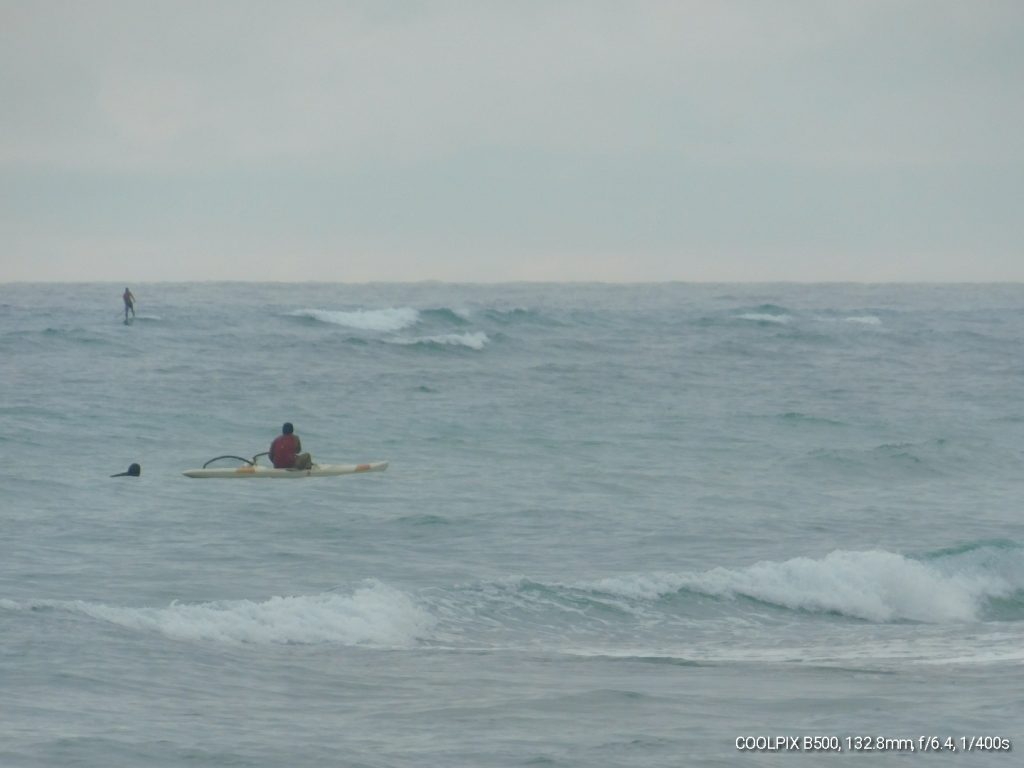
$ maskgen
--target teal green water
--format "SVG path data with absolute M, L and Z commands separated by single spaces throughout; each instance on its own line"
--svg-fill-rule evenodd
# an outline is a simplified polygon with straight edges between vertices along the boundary
M 0 285 L 0 440 L 4 502 L 0 509 L 0 764 L 7 766 L 325 766 L 579 766 L 776 765 L 779 754 L 737 752 L 735 738 L 750 735 L 1001 736 L 1017 740 L 1024 715 L 1018 685 L 1024 661 L 1024 286 L 692 285 L 362 285 L 132 284 L 139 315 L 129 327 L 121 322 L 119 285 Z M 264 452 L 286 419 L 321 463 L 390 460 L 387 473 L 294 481 L 200 481 L 180 475 L 217 455 Z M 959 753 L 943 757 L 944 764 L 1007 763 L 1013 756 Z M 142 464 L 141 478 L 109 478 L 133 462 Z M 873 764 L 907 759 L 895 753 L 872 756 Z

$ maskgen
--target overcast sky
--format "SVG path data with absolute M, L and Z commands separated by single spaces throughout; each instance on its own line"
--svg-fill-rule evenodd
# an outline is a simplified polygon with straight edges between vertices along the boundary
M 610 281 L 853 280 L 1024 281 L 1024 3 L 1014 0 L 748 0 L 602 2 L 598 0 L 189 2 L 0 0 L 0 280 L 110 280 L 129 284 L 157 280 L 603 280 Z

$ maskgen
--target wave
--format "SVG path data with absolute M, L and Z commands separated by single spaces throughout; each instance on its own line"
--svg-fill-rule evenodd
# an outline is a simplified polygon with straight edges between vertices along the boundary
M 420 311 L 409 307 L 399 307 L 386 309 L 342 311 L 315 309 L 303 309 L 290 312 L 287 316 L 307 319 L 322 323 L 363 330 L 385 332 L 395 332 L 417 324 L 420 320 Z
M 762 304 L 755 307 L 744 308 L 737 310 L 739 314 L 734 315 L 735 318 L 760 324 L 788 324 L 794 319 L 789 310 L 784 307 L 773 304 Z
M 361 331 L 371 331 L 385 333 L 395 333 L 417 326 L 432 334 L 416 341 L 441 344 L 461 343 L 453 340 L 457 333 L 474 325 L 487 327 L 524 325 L 529 326 L 559 326 L 565 324 L 553 318 L 528 309 L 516 308 L 507 310 L 491 309 L 467 309 L 443 306 L 419 309 L 405 306 L 379 309 L 336 310 L 317 308 L 301 308 L 284 313 L 285 317 L 296 319 L 313 325 L 320 324 L 345 327 Z M 473 345 L 480 339 L 479 335 L 469 333 L 467 337 Z
M 806 328 L 814 323 L 827 324 L 842 324 L 875 328 L 880 328 L 884 322 L 878 315 L 869 313 L 859 314 L 839 313 L 815 316 L 802 316 L 781 306 L 770 304 L 765 304 L 756 307 L 735 309 L 728 317 L 730 321 L 740 320 L 764 326 L 787 326 L 796 323 Z M 706 317 L 701 319 L 703 325 L 717 325 L 722 319 Z
M 82 327 L 66 328 L 48 327 L 41 331 L 24 331 L 14 332 L 13 339 L 32 339 L 40 336 L 48 342 L 53 341 L 60 343 L 66 343 L 89 346 L 95 345 L 100 346 L 109 346 L 114 344 L 114 339 L 102 335 L 96 332 Z
M 421 310 L 420 313 L 425 320 L 431 320 L 449 324 L 462 326 L 466 324 L 470 318 L 470 313 L 466 310 L 457 310 L 444 307 Z
M 840 472 L 844 478 L 853 479 L 861 472 L 865 476 L 909 480 L 933 478 L 955 470 L 961 466 L 957 451 L 950 448 L 944 438 L 918 443 L 889 443 L 867 448 L 840 448 L 816 449 L 809 452 L 803 461 L 812 463 L 821 469 L 828 469 Z
M 837 324 L 840 323 L 865 326 L 879 327 L 883 325 L 883 321 L 879 316 L 872 314 L 850 315 L 838 312 L 827 315 L 819 316 L 814 318 L 817 322 Z
M 961 552 L 913 558 L 886 551 L 851 551 L 837 550 L 820 559 L 802 557 L 780 562 L 764 561 L 742 569 L 717 568 L 700 573 L 638 575 L 600 580 L 583 586 L 600 593 L 635 600 L 652 601 L 685 592 L 725 599 L 746 598 L 789 610 L 835 614 L 873 622 L 916 621 L 926 623 L 967 622 L 986 620 L 1024 621 L 1024 565 L 1020 558 L 1020 546 L 996 547 L 980 545 Z
M 442 326 L 466 326 L 470 314 L 466 311 L 443 307 L 417 310 L 411 307 L 395 307 L 384 309 L 362 309 L 347 311 L 306 308 L 289 312 L 288 316 L 295 317 L 326 324 L 335 325 L 361 330 L 384 332 L 396 332 L 424 322 Z
M 462 346 L 478 351 L 483 349 L 490 340 L 484 332 L 468 332 L 460 334 L 445 334 L 416 338 L 397 338 L 384 340 L 390 343 L 409 346 L 413 345 L 436 346 Z
M 516 307 L 509 309 L 489 309 L 484 312 L 485 317 L 494 322 L 502 324 L 510 324 L 519 322 L 536 324 L 539 323 L 546 325 L 560 326 L 564 324 L 550 317 L 544 316 L 537 312 L 524 307 Z
M 764 303 L 748 309 L 749 311 L 771 315 L 788 315 L 791 311 L 783 306 L 770 303 Z
M 1012 540 L 1004 539 L 987 539 L 967 542 L 921 554 L 921 559 L 928 560 L 939 560 L 956 557 L 981 555 L 987 558 L 1000 557 L 1002 552 L 1010 553 L 1019 551 L 1023 548 Z
M 791 411 L 779 415 L 778 418 L 785 424 L 804 425 L 827 426 L 831 427 L 838 426 L 843 427 L 848 425 L 845 422 L 795 411 Z
M 280 596 L 262 600 L 228 600 L 149 607 L 134 607 L 75 600 L 18 601 L 0 598 L 0 610 L 38 614 L 72 614 L 136 633 L 157 634 L 172 640 L 237 645 L 327 645 L 395 649 L 437 648 L 485 650 L 542 648 L 575 654 L 658 656 L 694 660 L 886 659 L 993 661 L 1021 659 L 1018 628 L 999 623 L 1024 622 L 1024 564 L 1021 547 L 1011 542 L 983 542 L 915 556 L 880 550 L 859 551 L 836 550 L 820 558 L 799 557 L 781 561 L 763 561 L 744 567 L 673 573 L 640 573 L 572 583 L 536 581 L 519 577 L 420 589 L 413 595 L 371 579 L 344 593 Z M 814 630 L 805 645 L 793 631 L 805 622 L 828 623 L 824 646 Z M 402 518 L 403 526 L 443 526 L 447 521 L 430 515 Z M 948 642 L 949 638 L 966 636 L 956 625 L 978 622 L 978 637 L 966 643 Z M 721 632 L 741 629 L 741 635 L 723 644 Z
M 131 630 L 158 633 L 177 640 L 208 641 L 241 644 L 328 644 L 408 647 L 430 634 L 433 618 L 405 593 L 378 582 L 372 581 L 346 595 L 328 593 L 304 596 L 272 597 L 264 601 L 236 600 L 189 604 L 175 603 L 163 608 L 142 607 L 136 608 L 81 601 L 41 601 L 23 604 L 8 600 L 0 601 L 0 607 L 8 610 L 48 608 L 75 612 Z
M 737 319 L 755 322 L 759 324 L 788 324 L 792 320 L 791 316 L 785 315 L 779 315 L 759 313 L 745 313 L 736 316 Z

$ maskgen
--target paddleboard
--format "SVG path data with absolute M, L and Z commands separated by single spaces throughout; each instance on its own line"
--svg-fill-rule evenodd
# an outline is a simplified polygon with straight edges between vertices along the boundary
M 299 478 L 343 475 L 385 470 L 388 466 L 388 461 L 375 462 L 360 464 L 332 465 L 328 464 L 314 465 L 309 469 L 281 469 L 258 465 L 244 465 L 239 467 L 194 469 L 183 472 L 186 477 L 195 478 L 241 479 L 256 478 Z

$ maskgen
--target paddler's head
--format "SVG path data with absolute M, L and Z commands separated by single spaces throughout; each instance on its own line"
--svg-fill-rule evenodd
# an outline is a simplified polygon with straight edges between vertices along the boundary
M 283 423 L 282 432 L 284 434 L 292 434 L 294 430 L 293 425 L 289 422 Z

